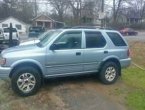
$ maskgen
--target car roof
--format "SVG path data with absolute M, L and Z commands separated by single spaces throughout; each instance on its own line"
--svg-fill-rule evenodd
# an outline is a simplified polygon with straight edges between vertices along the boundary
M 58 30 L 67 31 L 83 31 L 81 30 L 86 31 L 94 31 L 107 32 L 119 32 L 117 30 L 113 30 L 105 29 L 60 29 Z
M 96 29 L 96 27 L 94 26 L 76 26 L 72 27 L 72 29 Z

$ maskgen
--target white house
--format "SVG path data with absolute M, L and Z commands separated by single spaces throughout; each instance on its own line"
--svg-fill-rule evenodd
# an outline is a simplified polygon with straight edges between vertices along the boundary
M 21 21 L 16 18 L 12 17 L 9 17 L 1 21 L 0 22 L 0 28 L 5 28 L 10 26 L 10 23 L 12 23 L 12 25 L 15 29 L 16 27 L 18 31 L 20 34 L 25 34 L 27 30 L 27 24 L 25 24 L 25 23 Z
M 43 27 L 47 29 L 57 28 L 61 28 L 64 27 L 65 23 L 63 22 L 58 21 L 54 20 L 48 16 L 44 14 L 40 14 L 40 15 L 36 17 L 33 19 L 32 19 L 34 27 L 35 26 L 39 26 Z

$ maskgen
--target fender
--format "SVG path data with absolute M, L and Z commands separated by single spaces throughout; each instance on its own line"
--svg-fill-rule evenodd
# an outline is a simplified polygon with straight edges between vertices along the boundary
M 39 62 L 35 60 L 31 59 L 21 59 L 23 60 L 19 60 L 15 62 L 11 65 L 12 71 L 14 68 L 15 67 L 23 63 L 32 63 L 38 66 L 41 70 L 43 75 L 44 75 L 45 72 L 46 74 L 46 69 L 44 67 L 44 65 L 43 65 Z
M 108 56 L 104 58 L 102 62 L 105 62 L 110 59 L 115 59 L 119 61 L 121 61 L 118 59 L 120 58 L 114 55 L 110 55 L 112 56 Z

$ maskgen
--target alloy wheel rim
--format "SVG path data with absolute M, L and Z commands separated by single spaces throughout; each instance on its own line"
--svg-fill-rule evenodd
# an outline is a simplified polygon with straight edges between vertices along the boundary
M 24 74 L 20 75 L 17 81 L 17 85 L 20 90 L 24 93 L 28 93 L 32 91 L 36 84 L 36 80 L 34 76 L 35 75 L 33 75 L 30 73 L 22 73 Z
M 109 67 L 106 69 L 105 76 L 106 80 L 110 82 L 114 80 L 116 76 L 116 69 L 113 67 Z

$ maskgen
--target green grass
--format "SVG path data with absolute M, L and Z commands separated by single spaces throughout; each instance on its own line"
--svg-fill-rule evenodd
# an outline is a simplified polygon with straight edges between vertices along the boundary
M 122 79 L 128 87 L 129 88 L 131 88 L 128 91 L 126 98 L 126 102 L 130 109 L 133 110 L 145 110 L 145 71 L 139 69 L 139 68 L 131 66 L 130 68 L 126 69 L 123 70 L 123 74 Z
M 128 85 L 137 89 L 140 89 L 145 90 L 145 71 L 142 70 L 136 67 L 130 67 L 130 68 L 123 70 L 123 74 L 122 78 L 124 82 Z
M 126 99 L 127 103 L 127 104 L 131 110 L 145 110 L 145 92 L 141 90 L 135 90 L 137 91 L 129 92 L 127 97 Z
M 134 66 L 130 66 L 132 67 L 123 70 L 122 73 L 123 73 L 122 78 L 123 82 L 124 82 L 128 89 L 126 93 L 126 103 L 129 107 L 132 110 L 145 110 L 145 71 L 142 70 Z M 129 42 L 130 46 L 131 52 L 132 61 L 136 63 L 140 66 L 144 68 L 145 68 L 145 60 L 144 62 L 145 56 L 145 42 L 141 42 L 138 41 L 134 42 Z

